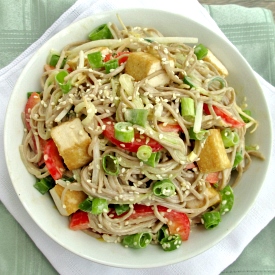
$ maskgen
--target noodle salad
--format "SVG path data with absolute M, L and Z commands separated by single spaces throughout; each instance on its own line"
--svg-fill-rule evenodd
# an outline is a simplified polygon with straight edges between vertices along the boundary
M 226 81 L 228 71 L 219 59 L 204 45 L 199 43 L 197 38 L 187 37 L 165 37 L 157 29 L 127 26 L 118 17 L 122 29 L 113 23 L 102 24 L 88 35 L 88 41 L 80 41 L 66 46 L 59 52 L 51 50 L 41 76 L 41 92 L 28 92 L 28 99 L 22 117 L 25 128 L 23 140 L 20 150 L 21 157 L 27 169 L 36 179 L 34 186 L 41 194 L 49 193 L 61 215 L 69 217 L 68 227 L 73 230 L 82 230 L 94 237 L 133 248 L 143 248 L 150 244 L 159 244 L 164 251 L 173 251 L 189 238 L 190 228 L 200 226 L 210 229 L 216 227 L 221 221 L 223 216 L 232 209 L 234 202 L 233 186 L 249 166 L 252 155 L 263 159 L 256 145 L 245 145 L 245 136 L 248 128 L 255 132 L 258 124 L 244 102 L 241 107 L 237 104 L 235 91 Z

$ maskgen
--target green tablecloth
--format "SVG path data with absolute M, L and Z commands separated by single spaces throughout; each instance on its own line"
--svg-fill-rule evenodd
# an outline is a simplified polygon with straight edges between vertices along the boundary
M 275 29 L 272 14 L 270 11 L 262 9 L 248 9 L 232 5 L 225 5 L 221 6 L 204 6 L 227 36 L 237 47 L 255 70 L 264 78 L 275 86 Z M 61 0 L 57 1 L 43 0 L 29 0 L 15 1 L 1 0 L 0 5 L 0 68 L 8 64 L 38 38 L 42 35 L 47 28 L 67 9 L 76 1 L 72 0 Z M 56 272 L 41 252 L 37 249 L 35 245 L 20 226 L 8 212 L 2 203 L 0 203 L 0 274 L 56 274 Z M 275 253 L 275 219 L 248 245 L 248 246 L 237 260 L 222 273 L 224 274 L 235 273 L 242 274 L 275 274 L 275 261 L 274 257 Z

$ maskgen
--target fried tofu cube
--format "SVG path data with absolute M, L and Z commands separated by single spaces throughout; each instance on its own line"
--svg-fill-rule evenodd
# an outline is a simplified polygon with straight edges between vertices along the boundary
M 212 206 L 220 202 L 221 199 L 219 193 L 212 187 L 210 186 L 206 188 L 205 192 L 205 196 L 208 197 L 209 201 L 209 203 L 208 207 Z M 186 203 L 186 206 L 191 209 L 200 208 L 204 206 L 205 202 L 205 200 L 193 199 L 195 200 L 191 200 Z
M 83 192 L 82 191 L 68 190 L 64 191 L 66 192 L 64 197 L 63 204 L 61 198 L 63 192 L 65 188 L 58 184 L 56 184 L 55 187 L 50 190 L 50 193 L 61 215 L 66 216 L 68 216 L 75 212 L 79 209 L 79 204 L 87 198 L 87 195 Z
M 160 59 L 153 55 L 149 53 L 139 52 L 134 52 L 130 54 L 129 54 L 125 69 L 125 72 L 130 75 L 136 80 L 134 81 L 140 81 L 149 75 L 157 71 L 162 69 L 161 63 Z M 168 84 L 170 80 L 167 74 L 166 73 L 162 73 L 152 78 L 148 81 L 148 84 L 154 87 L 158 86 L 162 86 Z
M 70 121 L 62 123 L 51 130 L 51 135 L 58 149 L 59 153 L 62 157 L 68 169 L 71 170 L 77 169 L 85 165 L 91 161 L 92 157 L 88 153 L 88 148 L 91 142 L 91 139 L 87 132 L 85 131 L 80 119 L 76 118 Z
M 225 149 L 219 129 L 210 129 L 209 131 L 209 135 L 207 138 L 199 156 L 199 160 L 197 162 L 200 172 L 204 173 L 208 173 L 221 171 L 228 168 L 231 168 L 231 164 L 226 152 Z
M 216 56 L 208 49 L 208 54 L 203 59 L 203 60 L 208 62 L 212 64 L 217 70 L 221 75 L 225 77 L 228 76 L 228 70 L 226 68 Z

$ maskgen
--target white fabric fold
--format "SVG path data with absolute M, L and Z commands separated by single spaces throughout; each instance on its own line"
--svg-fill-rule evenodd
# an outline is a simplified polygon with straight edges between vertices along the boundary
M 18 77 L 26 64 L 34 52 L 53 35 L 73 22 L 91 15 L 97 13 L 110 10 L 135 7 L 154 8 L 162 9 L 168 11 L 182 14 L 188 17 L 192 18 L 205 25 L 211 26 L 216 29 L 219 34 L 224 35 L 209 15 L 199 3 L 195 0 L 186 0 L 183 6 L 179 1 L 173 0 L 166 1 L 162 0 L 155 1 L 141 0 L 132 1 L 126 0 L 99 0 L 89 1 L 79 0 L 68 10 L 45 32 L 40 39 L 33 44 L 9 65 L 4 68 L 0 71 L 0 125 L 2 130 L 0 133 L 0 184 L 1 188 L 0 197 L 1 200 L 9 211 L 21 225 L 38 247 L 48 259 L 59 274 L 73 275 L 88 274 L 121 274 L 135 274 L 139 275 L 148 274 L 218 274 L 236 260 L 246 246 L 275 216 L 275 190 L 273 186 L 273 180 L 275 177 L 275 169 L 269 169 L 262 189 L 250 211 L 235 230 L 234 230 L 224 239 L 216 245 L 207 251 L 193 258 L 183 262 L 165 267 L 148 269 L 123 269 L 100 265 L 80 257 L 65 249 L 49 238 L 34 222 L 24 209 L 15 192 L 9 177 L 5 162 L 4 155 L 3 134 L 5 113 L 7 108 L 9 98 Z M 271 111 L 272 121 L 272 127 L 275 128 L 275 88 L 268 83 L 256 74 L 260 84 L 268 101 L 268 106 Z M 272 159 L 269 167 L 274 167 L 275 163 L 275 154 L 273 148 Z

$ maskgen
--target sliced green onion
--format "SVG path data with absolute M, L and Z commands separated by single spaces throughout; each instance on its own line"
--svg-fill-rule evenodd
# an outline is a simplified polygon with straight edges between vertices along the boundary
M 116 204 L 114 205 L 116 214 L 119 216 L 124 213 L 129 211 L 130 210 L 130 206 L 127 204 Z
M 146 109 L 127 109 L 124 114 L 125 120 L 132 123 L 133 124 L 139 125 L 144 127 L 147 121 L 148 114 L 148 110 Z
M 169 237 L 169 232 L 168 227 L 166 224 L 162 226 L 157 233 L 157 239 L 160 244 L 162 240 L 168 237 Z
M 167 179 L 163 179 L 165 180 L 158 181 L 153 184 L 153 191 L 154 195 L 160 197 L 164 198 L 169 197 L 175 194 L 175 187 L 174 183 L 171 180 Z
M 37 179 L 37 180 L 35 184 L 34 185 L 34 186 L 40 193 L 44 195 L 46 193 L 55 186 L 55 182 L 54 179 L 50 176 L 45 177 L 47 178 Z
M 189 86 L 191 88 L 195 88 L 196 86 L 196 84 L 194 83 L 192 78 L 188 76 L 186 76 L 183 78 L 183 82 Z
M 234 169 L 240 164 L 243 159 L 243 156 L 241 152 L 236 152 L 235 158 L 234 161 L 232 169 L 233 168 Z
M 127 122 L 119 122 L 114 125 L 115 130 L 115 138 L 120 141 L 125 143 L 132 142 L 134 138 L 134 128 L 133 128 L 131 123 Z
M 182 243 L 182 242 L 181 238 L 179 234 L 174 234 L 176 235 L 171 235 L 167 237 L 162 239 L 161 242 L 160 242 L 164 251 L 172 251 L 178 249 Z
M 148 161 L 148 160 L 150 157 L 152 153 L 152 148 L 150 146 L 146 145 L 143 145 L 138 148 L 137 155 L 138 159 L 142 160 L 143 161 Z
M 225 148 L 228 148 L 237 145 L 239 142 L 239 137 L 237 133 L 228 128 L 221 130 L 221 134 L 222 138 Z
M 149 244 L 150 244 L 152 240 L 152 236 L 150 233 L 144 232 L 143 233 L 139 233 L 131 235 L 125 236 L 122 241 L 122 244 L 126 247 L 134 248 L 137 249 L 144 248 Z
M 194 128 L 192 127 L 188 129 L 189 134 L 189 138 L 193 140 L 204 140 L 207 136 L 208 130 L 201 130 L 197 133 L 194 132 Z
M 207 212 L 202 215 L 202 218 L 204 226 L 207 229 L 211 229 L 217 226 L 221 221 L 221 219 L 220 212 L 214 211 L 212 212 Z
M 119 65 L 118 60 L 119 59 L 111 59 L 113 60 L 109 60 L 109 61 L 104 63 L 105 70 L 107 74 L 111 72 L 113 70 L 117 68 L 118 68 Z
M 234 194 L 232 189 L 228 184 L 227 186 L 223 188 L 220 192 L 221 198 L 220 208 L 219 210 L 221 215 L 223 215 L 228 212 L 231 211 L 232 208 L 234 203 Z
M 66 71 L 61 71 L 57 74 L 56 74 L 55 78 L 62 91 L 62 92 L 66 94 L 67 93 L 71 90 L 71 83 L 69 81 L 65 83 L 65 78 L 68 74 L 68 72 Z
M 58 61 L 60 57 L 60 55 L 54 54 L 52 55 L 51 55 L 49 63 L 49 65 L 55 67 L 58 62 Z
M 198 60 L 200 60 L 204 58 L 208 53 L 208 49 L 202 44 L 199 44 L 195 46 L 194 51 L 195 55 L 196 55 Z
M 114 156 L 110 155 L 105 155 L 102 160 L 102 165 L 104 170 L 106 174 L 110 175 L 115 176 L 119 174 L 119 165 L 118 158 Z
M 214 76 L 216 77 L 211 77 L 213 78 L 209 79 L 208 83 L 208 87 L 209 89 L 210 85 L 214 83 L 215 82 L 219 82 L 220 86 L 220 90 L 221 89 L 227 86 L 225 79 L 219 76 Z
M 107 213 L 108 209 L 108 203 L 106 199 L 102 198 L 94 198 L 92 204 L 92 209 L 91 213 L 95 215 L 97 215 L 101 214 L 106 211 Z
M 92 198 L 89 197 L 87 198 L 82 202 L 79 205 L 79 209 L 85 212 L 90 212 L 88 213 L 92 212 L 92 205 L 93 203 Z
M 154 167 L 159 163 L 160 157 L 161 156 L 160 152 L 153 152 L 147 161 L 145 162 L 144 163 L 149 166 Z
M 182 98 L 181 99 L 181 114 L 184 119 L 188 121 L 194 121 L 195 115 L 195 104 L 193 99 L 192 98 L 184 97 Z
M 255 144 L 253 145 L 245 145 L 245 150 L 248 151 L 258 151 L 259 149 L 259 145 Z
M 241 114 L 240 115 L 242 119 L 245 123 L 249 123 L 250 121 L 250 119 Z M 253 115 L 251 114 L 253 113 L 249 110 L 243 110 L 243 112 L 249 116 Z
M 57 64 L 59 60 L 60 56 L 61 55 L 54 54 L 52 55 L 51 55 L 49 63 L 50 66 L 55 67 L 56 67 Z M 61 69 L 64 68 L 64 67 L 66 63 L 66 58 L 64 58 L 60 67 Z
M 102 55 L 101 52 L 94 52 L 89 54 L 88 53 L 87 58 L 89 63 L 92 68 L 99 68 L 103 67 Z
M 94 40 L 106 39 L 110 39 L 113 38 L 112 34 L 107 24 L 102 24 L 90 33 L 88 37 L 89 37 L 89 39 L 93 41 Z

